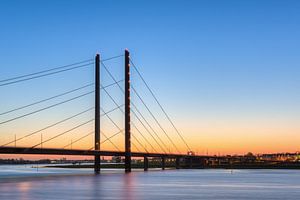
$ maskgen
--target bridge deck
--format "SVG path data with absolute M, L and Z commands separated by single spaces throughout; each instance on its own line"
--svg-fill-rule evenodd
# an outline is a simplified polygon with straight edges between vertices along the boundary
M 71 149 L 73 150 L 67 149 L 62 149 L 46 148 L 40 149 L 42 148 L 36 148 L 16 147 L 0 147 L 0 154 L 37 154 L 58 155 L 68 155 L 89 156 L 93 156 L 97 155 L 104 156 L 125 156 L 125 152 L 111 151 L 103 151 L 89 150 Z M 178 154 L 169 154 L 157 153 L 137 152 L 133 152 L 131 153 L 132 157 L 166 157 L 170 158 L 187 157 L 210 158 L 215 157 L 215 156 L 192 155 Z

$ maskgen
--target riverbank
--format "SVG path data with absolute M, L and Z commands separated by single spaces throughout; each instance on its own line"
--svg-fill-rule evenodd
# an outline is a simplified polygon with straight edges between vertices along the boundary
M 182 166 L 179 168 L 184 169 L 291 169 L 300 170 L 300 164 L 296 163 L 296 164 L 287 163 L 289 164 L 283 163 L 279 164 L 269 164 L 259 165 L 255 164 L 235 165 L 228 165 L 208 166 L 202 166 L 204 167 L 196 166 Z M 87 164 L 81 165 L 75 164 L 77 165 L 51 165 L 45 166 L 43 167 L 50 168 L 66 168 L 77 169 L 94 168 L 94 164 Z M 125 165 L 121 163 L 122 164 L 101 164 L 101 168 L 114 169 L 124 169 Z M 143 169 L 144 167 L 143 163 L 139 164 L 132 164 L 132 168 L 135 169 Z M 162 166 L 158 164 L 152 164 L 154 165 L 149 165 L 148 168 L 162 168 Z M 166 165 L 165 168 L 176 168 L 175 165 Z

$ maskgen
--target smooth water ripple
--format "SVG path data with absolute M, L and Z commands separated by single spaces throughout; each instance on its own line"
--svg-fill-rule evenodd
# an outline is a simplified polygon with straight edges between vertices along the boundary
M 276 199 L 300 199 L 300 171 L 296 170 L 233 170 L 233 173 L 229 170 L 176 170 L 154 171 L 145 172 L 141 171 L 128 174 L 124 174 L 122 170 L 106 170 L 100 175 L 94 175 L 92 169 L 71 169 L 41 168 L 37 170 L 30 167 L 18 166 L 0 167 L 0 199 L 9 199 L 34 200 L 41 199 L 45 200 L 52 199 L 71 199 L 75 200 L 102 199 L 116 200 L 120 199 L 139 200 L 161 199 L 166 200 L 189 199 L 203 199 L 214 200 L 218 199 L 227 200 L 232 200 L 239 199 L 246 200 L 251 199 L 255 200 Z

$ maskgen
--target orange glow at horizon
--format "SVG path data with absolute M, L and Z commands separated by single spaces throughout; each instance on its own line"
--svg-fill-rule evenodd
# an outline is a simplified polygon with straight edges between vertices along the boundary
M 223 120 L 211 118 L 194 118 L 191 120 L 182 120 L 177 122 L 178 128 L 193 151 L 199 155 L 221 155 L 246 154 L 248 151 L 256 154 L 266 153 L 287 152 L 295 152 L 300 150 L 298 143 L 300 136 L 300 127 L 296 120 L 270 119 L 269 120 L 257 118 L 248 120 L 242 119 L 229 119 Z M 43 141 L 43 148 L 49 148 L 86 149 L 94 148 L 94 134 L 89 135 L 80 141 L 75 141 L 93 130 L 93 122 L 88 125 L 81 127 L 57 138 L 53 141 L 45 142 L 52 137 L 69 129 L 64 125 L 53 128 L 38 134 L 17 142 L 17 146 L 22 147 L 30 147 Z M 132 127 L 132 151 L 145 151 L 146 148 L 149 152 L 163 152 L 159 146 L 141 126 L 137 126 L 143 132 L 154 149 L 148 144 L 135 128 Z M 44 126 L 44 122 L 36 123 L 34 127 L 29 126 L 25 123 L 14 125 L 14 132 L 23 134 L 16 134 L 17 138 L 21 137 Z M 187 153 L 187 149 L 174 130 L 167 124 L 163 124 L 168 134 L 175 142 L 181 153 Z M 108 138 L 119 131 L 105 120 L 104 120 L 100 127 Z M 178 153 L 165 135 L 156 126 L 156 130 L 166 145 L 166 152 Z M 124 135 L 121 133 L 110 139 L 122 152 L 124 149 Z M 14 140 L 14 133 L 2 134 L 0 141 L 0 145 Z M 118 151 L 108 140 L 101 145 L 101 150 L 107 150 Z M 11 156 L 15 158 L 26 157 L 31 157 L 36 158 L 36 156 L 10 155 L 0 155 L 0 158 L 8 158 Z M 101 134 L 101 142 L 106 141 L 105 137 Z M 71 156 L 54 156 L 56 158 L 69 157 Z M 70 127 L 74 126 L 74 122 L 67 124 Z M 6 128 L 2 133 L 9 132 L 9 128 Z M 8 146 L 14 146 L 13 142 Z M 140 144 L 136 139 L 136 138 L 142 143 Z M 38 144 L 37 148 L 42 147 Z M 44 157 L 52 157 L 50 156 L 41 156 Z

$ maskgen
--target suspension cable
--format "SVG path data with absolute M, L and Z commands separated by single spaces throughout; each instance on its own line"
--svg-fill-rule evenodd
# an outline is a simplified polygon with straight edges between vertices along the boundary
M 175 130 L 178 135 L 179 135 L 181 139 L 184 143 L 186 146 L 189 152 L 191 149 L 185 140 L 182 135 L 178 130 L 163 107 L 156 97 L 151 89 L 141 74 L 133 62 L 131 58 L 130 60 L 130 64 L 131 63 L 138 74 L 139 76 L 142 80 L 153 97 L 169 121 Z
M 33 114 L 46 110 L 59 105 L 72 101 L 79 98 L 83 97 L 92 93 L 94 93 L 94 91 L 90 91 L 92 92 L 88 92 L 83 94 L 69 99 L 64 101 L 58 102 L 60 103 L 53 104 L 49 106 L 42 108 L 26 114 L 18 116 L 19 117 L 12 118 L 8 120 L 0 122 L 0 125 L 16 120 Z
M 90 83 L 90 84 L 85 85 L 81 87 L 74 89 L 71 90 L 54 96 L 32 103 L 28 104 L 27 105 L 12 109 L 8 111 L 6 111 L 2 113 L 0 113 L 0 115 L 8 114 L 9 113 L 26 108 L 32 106 L 37 105 L 37 104 L 45 102 L 49 100 L 55 99 L 55 98 L 63 96 L 71 93 L 85 88 L 90 86 L 94 85 L 94 83 Z M 110 87 L 116 84 L 118 84 L 114 82 L 114 83 L 109 84 L 105 86 L 99 88 L 101 89 Z M 119 80 L 118 83 L 123 81 L 124 79 L 123 80 Z
M 53 68 L 41 71 L 28 74 L 14 77 L 6 79 L 0 80 L 0 84 L 2 82 L 12 81 L 18 79 L 27 77 L 36 75 L 48 72 L 57 70 L 62 69 L 76 65 L 82 64 L 88 62 L 93 61 L 93 59 L 89 59 L 87 60 L 86 60 L 74 63 Z
M 110 141 L 110 142 L 118 151 L 122 151 L 111 141 L 111 137 L 112 138 L 119 134 L 123 132 L 123 131 L 124 130 L 120 131 L 112 135 L 113 136 L 108 137 L 101 131 L 99 132 L 107 138 L 103 141 L 101 142 L 99 143 L 102 144 L 106 142 L 106 141 Z M 94 146 L 88 149 L 86 150 L 89 151 L 94 149 L 94 148 Z
M 31 136 L 40 132 L 46 130 L 55 126 L 69 120 L 85 113 L 89 111 L 94 109 L 94 107 L 90 107 L 92 108 L 89 108 L 83 111 L 69 117 L 54 123 L 43 128 L 36 131 L 30 133 L 22 137 L 18 138 L 17 139 L 2 145 L 0 146 L 2 147 L 10 144 L 21 140 Z
M 154 148 L 150 142 L 149 142 L 147 138 L 145 138 L 145 137 L 142 133 L 133 122 L 131 122 L 134 127 L 144 139 L 150 146 L 154 149 Z M 114 99 L 108 92 L 105 88 L 104 91 L 109 97 L 113 102 L 115 105 L 118 105 L 116 101 Z M 125 112 L 119 107 L 119 110 L 123 113 Z M 139 143 L 140 145 L 140 142 Z
M 151 141 L 150 143 L 149 141 L 142 133 L 137 127 L 134 123 L 131 122 L 134 127 L 139 133 L 143 138 L 150 146 L 154 151 L 155 152 L 157 152 L 154 148 L 152 144 L 151 145 Z M 148 152 L 147 149 L 146 151 Z
M 124 132 L 124 130 L 120 130 L 122 131 L 119 131 L 116 133 L 110 136 L 106 139 L 99 143 L 102 144 L 106 142 L 106 141 L 114 137 L 123 132 Z M 101 132 L 103 133 L 102 130 Z
M 30 148 L 34 148 L 40 145 L 50 141 L 61 136 L 74 130 L 93 121 L 94 121 L 94 119 L 90 119 L 92 120 L 89 120 L 85 122 L 70 129 L 54 136 L 50 138 L 35 145 Z
M 95 83 L 92 83 L 85 85 L 81 87 L 79 87 L 75 89 L 70 90 L 66 92 L 53 96 L 42 100 L 37 101 L 33 103 L 28 104 L 17 108 L 12 109 L 8 111 L 6 111 L 2 113 L 0 113 L 0 115 L 8 114 L 9 113 L 19 110 L 35 105 L 39 104 L 40 103 L 45 102 L 49 100 L 55 99 L 55 98 L 63 96 L 74 92 L 88 87 L 94 84 Z
M 104 63 L 102 63 L 103 66 L 106 71 L 112 79 L 116 82 L 116 80 L 112 74 L 108 69 Z M 160 141 L 165 147 L 166 149 L 166 146 L 159 136 L 158 135 L 150 125 L 149 125 L 154 132 L 156 136 L 157 136 Z M 117 85 L 123 94 L 124 94 L 124 91 L 122 87 L 117 83 Z M 131 103 L 139 113 L 140 113 L 138 109 L 134 104 L 132 101 Z M 138 118 L 139 118 L 136 114 L 135 116 Z M 124 113 L 124 112 L 122 109 L 121 111 Z M 153 137 L 151 133 L 149 134 Z M 161 145 L 159 144 L 158 144 L 159 146 Z M 149 124 L 148 121 L 147 123 Z M 164 149 L 163 151 L 165 152 Z M 109 94 L 108 96 L 110 96 Z
M 173 141 L 169 136 L 165 130 L 154 115 L 153 114 L 149 108 L 145 103 L 143 100 L 134 88 L 132 85 L 132 88 L 135 93 L 141 101 L 151 115 L 160 128 L 172 144 L 178 152 L 180 152 L 179 150 Z
M 123 104 L 120 105 L 116 105 L 118 106 L 109 111 L 105 112 L 104 111 L 104 110 L 100 108 L 102 110 L 103 114 L 102 113 L 101 117 L 104 116 L 105 116 L 111 112 L 121 108 L 121 107 L 125 105 Z
M 137 115 L 133 109 L 131 109 L 132 112 L 138 120 L 142 125 L 144 128 L 150 135 L 159 146 L 161 150 L 165 153 L 166 153 L 165 149 L 163 148 L 162 147 L 158 142 L 154 136 L 153 138 L 153 136 L 149 130 L 140 119 Z M 154 148 L 150 142 L 150 146 L 152 147 L 153 150 Z M 142 133 L 141 135 L 143 135 Z M 143 137 L 144 139 L 144 136 Z
M 18 76 L 5 79 L 0 80 L 0 83 L 4 82 L 13 81 L 19 79 L 24 78 L 41 74 L 58 70 L 63 69 L 74 66 L 79 65 L 84 63 L 93 61 L 93 59 L 89 59 L 81 61 L 66 65 L 61 66 L 48 69 L 36 72 L 23 75 Z M 115 56 L 104 59 L 102 59 L 102 62 L 108 61 L 110 60 L 124 56 L 123 54 L 121 55 Z M 93 62 L 89 64 L 93 64 L 95 62 Z M 2 85 L 2 84 L 0 85 L 1 87 Z M 11 82 L 10 84 L 12 84 Z M 71 71 L 71 68 L 70 69 Z
M 76 69 L 88 66 L 95 63 L 91 62 L 86 64 L 73 67 L 61 70 L 47 73 L 45 74 L 38 75 L 27 78 L 21 79 L 0 84 L 0 86 L 4 86 L 13 84 L 21 82 L 30 80 L 43 77 L 64 72 Z
M 161 139 L 158 135 L 156 131 L 154 129 L 150 124 L 141 113 L 134 103 L 132 102 L 131 101 L 132 106 L 136 109 L 137 113 L 139 113 L 139 114 L 146 123 L 150 128 L 155 135 L 157 137 L 164 147 L 163 149 L 162 147 L 152 135 L 150 132 L 150 134 L 156 142 L 164 152 L 166 152 L 164 148 L 167 148 L 167 146 Z M 137 114 L 133 111 L 135 110 L 131 109 L 134 115 L 137 116 Z M 139 118 L 138 116 L 139 121 L 143 124 Z M 143 125 L 144 127 L 146 126 L 144 125 Z M 147 129 L 146 127 L 145 129 Z M 148 131 L 149 133 L 149 130 Z
M 40 132 L 46 130 L 55 126 L 69 120 L 85 113 L 95 108 L 93 107 L 90 108 L 85 110 L 69 117 L 52 124 L 36 131 L 30 133 L 24 136 L 11 141 L 0 146 L 1 147 L 5 146 L 10 144 L 21 140 L 31 136 Z M 116 108 L 114 108 L 99 116 L 102 117 L 118 109 L 118 107 Z
M 93 131 L 89 133 L 82 137 L 78 139 L 71 143 L 74 144 L 76 142 L 77 142 L 92 134 L 93 133 L 95 132 Z M 110 110 L 105 113 L 104 113 L 101 115 L 99 116 L 102 117 L 118 109 L 118 107 L 116 108 L 114 108 Z M 62 148 L 64 148 L 71 145 L 72 144 L 67 144 L 69 145 L 66 145 Z M 102 134 L 107 138 L 102 131 L 101 135 Z M 121 104 L 120 106 L 122 106 Z
M 108 140 L 118 151 L 122 151 L 111 141 L 111 137 L 112 138 L 122 132 L 124 130 L 122 130 L 109 137 L 105 136 L 107 135 L 103 133 L 105 132 L 101 131 L 99 132 L 107 139 L 103 141 L 99 144 L 102 144 Z
M 114 121 L 109 115 L 106 115 L 106 116 L 118 130 L 121 131 L 122 130 Z M 132 135 L 143 148 L 144 148 L 144 147 L 134 135 Z M 135 148 L 139 151 L 140 151 L 138 147 L 133 143 L 132 143 Z M 102 111 L 102 112 L 106 113 L 105 112 L 101 106 L 100 108 Z M 147 153 L 147 150 L 146 151 Z
M 76 140 L 71 142 L 71 143 L 64 146 L 63 149 L 64 149 L 69 146 L 70 146 L 79 141 L 85 138 L 94 133 L 94 131 L 92 131 L 87 134 L 81 137 Z
M 108 61 L 114 59 L 124 56 L 124 54 L 119 55 L 115 56 L 109 58 L 103 59 L 100 61 L 103 62 Z

